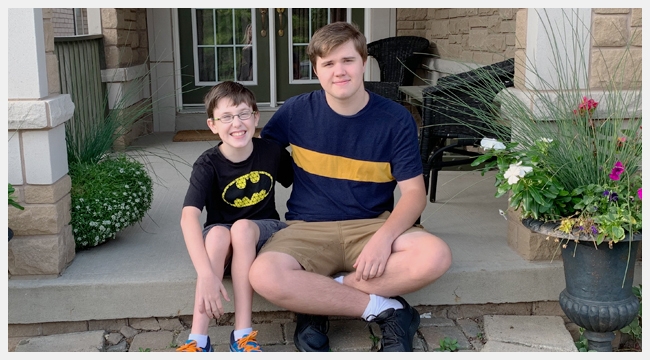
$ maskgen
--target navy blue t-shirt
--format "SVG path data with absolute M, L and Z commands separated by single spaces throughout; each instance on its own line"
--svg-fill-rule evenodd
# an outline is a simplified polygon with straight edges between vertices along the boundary
M 329 221 L 374 218 L 386 211 L 392 211 L 394 206 L 393 194 L 398 181 L 410 179 L 421 174 L 422 170 L 418 144 L 417 126 L 410 112 L 404 107 L 397 103 L 370 92 L 368 104 L 356 114 L 351 116 L 342 116 L 333 111 L 326 102 L 324 90 L 319 90 L 291 98 L 282 105 L 263 129 L 261 134 L 262 138 L 275 140 L 283 146 L 291 145 L 294 173 L 293 189 L 287 204 L 286 220 Z

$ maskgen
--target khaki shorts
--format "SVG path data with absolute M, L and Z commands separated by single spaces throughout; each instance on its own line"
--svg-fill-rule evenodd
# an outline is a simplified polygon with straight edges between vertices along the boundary
M 355 272 L 353 265 L 365 245 L 376 231 L 384 224 L 390 213 L 385 211 L 379 218 L 341 221 L 321 222 L 287 221 L 288 227 L 281 230 L 274 234 L 260 251 L 260 254 L 267 252 L 278 252 L 290 255 L 297 260 L 305 270 L 327 276 L 331 276 L 340 272 Z M 427 231 L 420 227 L 414 226 L 403 233 Z

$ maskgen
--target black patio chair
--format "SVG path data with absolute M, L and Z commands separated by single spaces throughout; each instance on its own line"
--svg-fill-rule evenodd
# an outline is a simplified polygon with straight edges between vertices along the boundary
M 466 72 L 440 78 L 435 86 L 428 87 L 423 90 L 423 102 L 422 111 L 423 125 L 420 136 L 420 151 L 423 164 L 424 179 L 430 203 L 436 202 L 436 193 L 438 173 L 442 168 L 459 165 L 470 164 L 480 153 L 476 151 L 467 150 L 468 146 L 477 147 L 484 137 L 497 138 L 495 132 L 486 125 L 477 114 L 487 114 L 493 110 L 491 103 L 498 92 L 505 88 L 514 86 L 514 59 L 507 60 Z M 460 155 L 459 159 L 443 160 L 444 153 Z M 467 89 L 478 88 L 483 90 L 471 92 Z
M 399 91 L 399 86 L 413 85 L 414 73 L 417 69 L 423 56 L 416 53 L 425 53 L 428 51 L 430 44 L 426 38 L 415 36 L 398 36 L 377 40 L 372 42 L 367 45 L 369 55 L 376 59 L 380 70 L 380 81 L 368 81 L 364 82 L 365 88 L 371 91 L 390 99 L 400 102 L 402 97 Z

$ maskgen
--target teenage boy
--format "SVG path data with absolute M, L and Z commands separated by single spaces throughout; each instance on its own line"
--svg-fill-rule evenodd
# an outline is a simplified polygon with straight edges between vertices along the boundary
M 322 89 L 288 99 L 277 111 L 261 133 L 262 138 L 275 140 L 283 146 L 291 146 L 294 163 L 294 182 L 286 216 L 288 227 L 276 233 L 254 261 L 249 277 L 255 291 L 276 305 L 298 313 L 294 342 L 300 351 L 329 351 L 327 315 L 352 316 L 377 323 L 382 330 L 381 351 L 412 351 L 412 343 L 420 321 L 418 312 L 399 296 L 423 288 L 443 275 L 451 265 L 451 250 L 441 239 L 414 225 L 426 205 L 426 198 L 415 121 L 409 112 L 400 104 L 366 91 L 362 85 L 367 56 L 365 36 L 352 23 L 336 22 L 317 30 L 310 41 L 307 52 Z M 402 194 L 395 205 L 393 196 L 396 185 Z M 330 277 L 340 272 L 348 272 L 346 276 Z
M 218 145 L 204 152 L 194 164 L 182 211 L 181 226 L 186 245 L 197 275 L 192 327 L 187 342 L 176 351 L 213 351 L 207 334 L 210 318 L 218 319 L 224 312 L 220 296 L 230 302 L 228 294 L 222 282 L 224 274 L 231 273 L 235 305 L 235 329 L 230 336 L 230 352 L 258 352 L 262 350 L 256 340 L 257 331 L 252 330 L 252 303 L 253 291 L 248 279 L 250 267 L 257 253 L 272 234 L 287 226 L 280 219 L 275 207 L 275 181 L 286 187 L 291 185 L 293 178 L 290 155 L 287 150 L 274 142 L 254 136 L 259 120 L 259 114 L 254 95 L 247 88 L 236 82 L 227 81 L 214 86 L 205 97 L 204 101 L 208 116 L 207 125 L 214 134 L 218 134 L 221 140 Z M 204 207 L 208 217 L 202 228 L 200 222 L 200 216 Z

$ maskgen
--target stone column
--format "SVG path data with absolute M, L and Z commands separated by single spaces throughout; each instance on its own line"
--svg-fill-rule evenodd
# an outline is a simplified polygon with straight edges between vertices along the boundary
M 22 8 L 9 10 L 8 39 L 8 147 L 8 180 L 16 189 L 16 200 L 26 209 L 20 210 L 9 206 L 8 215 L 8 224 L 15 234 L 8 247 L 8 268 L 10 277 L 43 277 L 60 275 L 75 256 L 75 247 L 70 224 L 70 190 L 71 184 L 68 169 L 65 135 L 65 122 L 72 117 L 75 108 L 70 96 L 59 94 L 59 80 L 57 59 L 54 53 L 53 31 L 51 23 L 51 9 Z
M 141 110 L 152 108 L 151 99 L 147 22 L 146 9 L 119 8 L 101 8 L 102 32 L 104 36 L 104 47 L 106 59 L 106 70 L 102 70 L 102 81 L 107 84 L 109 111 L 120 111 L 127 116 L 131 111 L 144 115 L 139 119 L 130 120 L 132 127 L 128 129 L 122 130 L 122 136 L 114 143 L 115 149 L 123 149 L 139 136 L 153 132 L 153 120 L 150 110 Z

